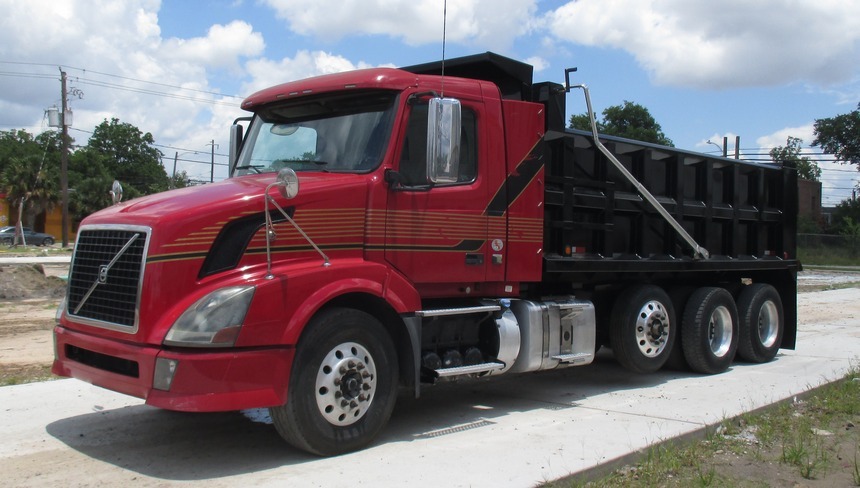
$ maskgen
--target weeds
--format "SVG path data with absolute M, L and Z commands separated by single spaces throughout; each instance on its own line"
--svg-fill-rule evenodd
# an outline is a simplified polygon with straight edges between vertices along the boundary
M 684 446 L 669 442 L 649 448 L 635 466 L 626 466 L 601 479 L 589 481 L 573 477 L 548 484 L 554 487 L 580 486 L 593 488 L 608 487 L 648 487 L 655 486 L 678 487 L 696 486 L 701 487 L 744 487 L 804 485 L 809 480 L 826 477 L 830 486 L 860 486 L 860 444 L 858 440 L 857 417 L 860 413 L 860 369 L 854 368 L 844 379 L 821 388 L 805 400 L 783 403 L 763 412 L 743 415 L 737 418 L 725 420 L 702 440 Z M 853 457 L 842 458 L 839 454 L 853 452 Z

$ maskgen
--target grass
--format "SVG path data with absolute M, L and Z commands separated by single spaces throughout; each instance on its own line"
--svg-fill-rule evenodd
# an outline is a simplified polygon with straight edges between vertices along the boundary
M 45 381 L 59 378 L 51 373 L 51 364 L 46 365 L 28 365 L 5 367 L 0 371 L 0 387 L 30 383 L 40 381 Z
M 821 387 L 801 401 L 785 402 L 761 411 L 725 421 L 708 433 L 704 439 L 685 443 L 669 442 L 653 446 L 644 452 L 636 464 L 625 466 L 597 479 L 576 475 L 544 485 L 550 487 L 589 487 L 593 488 L 666 486 L 671 487 L 734 487 L 805 486 L 811 480 L 820 480 L 828 486 L 860 486 L 860 369 L 855 368 L 841 380 Z
M 860 266 L 860 256 L 856 253 L 851 253 L 843 249 L 835 248 L 807 247 L 797 247 L 797 253 L 798 259 L 804 264 L 810 265 L 833 266 Z

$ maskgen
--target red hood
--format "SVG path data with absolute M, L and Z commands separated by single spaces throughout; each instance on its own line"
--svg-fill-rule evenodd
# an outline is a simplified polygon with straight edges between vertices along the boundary
M 126 224 L 151 226 L 169 224 L 173 221 L 185 226 L 191 220 L 202 217 L 211 225 L 217 217 L 233 215 L 256 210 L 262 212 L 264 208 L 263 194 L 267 185 L 275 182 L 275 173 L 232 178 L 218 183 L 190 187 L 141 197 L 106 208 L 87 217 L 82 224 Z M 299 173 L 300 191 L 297 197 L 288 201 L 281 198 L 276 190 L 270 190 L 280 205 L 299 206 L 311 201 L 328 198 L 329 194 L 340 194 L 345 187 L 365 186 L 366 175 L 309 172 Z

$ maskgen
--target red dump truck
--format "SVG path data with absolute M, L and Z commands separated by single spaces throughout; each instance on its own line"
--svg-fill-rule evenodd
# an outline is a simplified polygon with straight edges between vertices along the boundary
M 418 396 L 422 386 L 452 379 L 478 378 L 590 364 L 601 345 L 611 349 L 619 364 L 636 373 L 654 372 L 668 364 L 711 375 L 726 370 L 734 360 L 765 362 L 796 343 L 796 173 L 792 168 L 734 160 L 565 128 L 567 91 L 582 88 L 593 120 L 586 87 L 567 84 L 532 82 L 532 66 L 491 53 L 408 67 L 367 69 L 294 81 L 260 91 L 242 102 L 251 116 L 234 123 L 231 134 L 231 177 L 223 182 L 162 193 L 118 204 L 88 217 L 80 226 L 71 266 L 67 296 L 58 313 L 53 372 L 144 399 L 147 404 L 166 409 L 199 412 L 269 407 L 276 430 L 295 447 L 324 456 L 366 447 L 387 423 L 399 391 Z

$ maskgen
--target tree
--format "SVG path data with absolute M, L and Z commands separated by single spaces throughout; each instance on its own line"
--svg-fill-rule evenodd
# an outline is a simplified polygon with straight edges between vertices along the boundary
M 860 200 L 848 198 L 836 205 L 831 217 L 833 224 L 833 230 L 837 233 L 843 233 L 844 230 L 843 226 L 846 221 L 860 222 Z
M 647 108 L 641 105 L 625 100 L 622 105 L 608 106 L 602 113 L 603 119 L 595 121 L 599 133 L 670 146 L 674 146 L 673 142 L 663 133 L 660 125 L 653 117 Z M 570 128 L 592 131 L 588 114 L 571 115 Z
M 88 215 L 112 204 L 109 192 L 114 178 L 108 169 L 108 157 L 88 147 L 84 147 L 72 154 L 69 161 L 69 177 L 70 187 L 74 190 L 70 194 L 70 201 L 69 210 L 73 222 L 79 222 Z
M 190 186 L 190 179 L 186 171 L 181 171 L 170 178 L 170 188 L 173 189 L 184 188 Z
M 0 188 L 7 193 L 7 197 L 12 207 L 19 209 L 24 225 L 33 227 L 37 215 L 52 208 L 59 201 L 59 136 L 53 132 L 45 132 L 35 137 L 23 130 L 0 132 Z
M 858 165 L 860 171 L 860 102 L 858 108 L 847 114 L 841 114 L 834 117 L 819 119 L 815 120 L 814 129 L 815 138 L 811 146 L 819 146 L 826 153 L 835 155 L 840 162 Z
M 820 181 L 821 169 L 816 162 L 805 156 L 801 156 L 802 151 L 801 146 L 803 142 L 800 138 L 789 136 L 786 141 L 786 146 L 778 146 L 770 150 L 770 156 L 775 163 L 788 164 L 795 167 L 799 178 L 814 181 Z
M 105 120 L 96 127 L 87 145 L 88 155 L 96 155 L 105 157 L 102 161 L 112 179 L 119 180 L 123 185 L 125 197 L 130 198 L 167 190 L 169 186 L 169 178 L 160 162 L 162 154 L 154 145 L 154 139 L 151 133 L 143 133 L 136 127 L 127 123 L 120 123 L 119 119 L 114 118 L 109 121 Z

